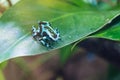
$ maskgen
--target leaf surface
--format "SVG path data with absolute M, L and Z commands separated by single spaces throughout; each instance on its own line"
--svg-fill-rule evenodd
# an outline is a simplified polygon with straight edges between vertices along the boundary
M 44 53 L 52 50 L 57 49 L 70 44 L 85 37 L 94 32 L 102 28 L 105 23 L 109 22 L 109 20 L 113 18 L 115 15 L 119 13 L 119 11 L 99 11 L 94 8 L 92 8 L 88 6 L 87 7 L 78 5 L 76 7 L 76 2 L 71 0 L 71 2 L 66 1 L 62 0 L 23 0 L 18 3 L 18 4 L 14 6 L 4 13 L 4 14 L 0 19 L 0 62 L 2 62 L 4 61 L 15 57 L 24 56 L 34 55 Z M 62 40 L 57 43 L 56 43 L 52 46 L 55 48 L 51 49 L 48 49 L 40 44 L 33 40 L 31 32 L 32 25 L 38 26 L 37 22 L 40 20 L 41 21 L 49 21 L 54 29 L 57 28 L 59 29 Z

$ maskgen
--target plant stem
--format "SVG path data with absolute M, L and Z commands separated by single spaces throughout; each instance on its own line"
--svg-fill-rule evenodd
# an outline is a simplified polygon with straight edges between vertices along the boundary
M 11 0 L 7 0 L 8 3 L 11 8 L 12 4 Z

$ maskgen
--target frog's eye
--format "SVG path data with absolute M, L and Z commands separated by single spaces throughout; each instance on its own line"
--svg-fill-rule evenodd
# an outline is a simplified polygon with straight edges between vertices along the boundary
M 40 22 L 39 21 L 39 25 L 47 25 L 48 23 L 44 21 Z
M 43 25 L 47 25 L 47 23 L 42 23 Z

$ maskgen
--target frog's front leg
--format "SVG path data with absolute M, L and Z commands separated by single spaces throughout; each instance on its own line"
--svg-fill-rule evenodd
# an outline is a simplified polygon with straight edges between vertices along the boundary
M 35 33 L 37 31 L 34 25 L 32 27 L 32 32 Z
M 36 39 L 37 33 L 37 31 L 35 27 L 33 25 L 32 27 L 32 35 L 34 39 Z

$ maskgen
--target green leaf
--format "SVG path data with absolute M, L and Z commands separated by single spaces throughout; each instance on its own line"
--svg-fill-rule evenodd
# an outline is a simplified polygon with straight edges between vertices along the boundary
M 0 70 L 2 70 L 7 66 L 8 62 L 9 61 L 5 61 L 2 63 L 0 63 Z
M 0 70 L 0 80 L 5 80 L 5 78 L 1 69 Z
M 74 55 L 73 53 L 75 53 L 75 51 L 79 48 L 76 47 L 72 50 L 71 50 L 73 46 L 74 45 L 70 45 L 66 46 L 60 49 L 60 54 L 59 52 L 61 64 L 64 65 L 65 63 L 69 58 L 70 57 Z
M 105 31 L 95 35 L 92 36 L 95 37 L 96 37 L 109 39 L 117 41 L 120 41 L 120 23 L 118 24 L 113 27 L 112 27 L 109 29 Z
M 90 34 L 97 31 L 98 30 L 106 23 L 117 14 L 120 12 L 118 11 L 99 11 L 95 10 L 95 8 L 92 9 L 91 7 L 87 6 L 88 7 L 82 6 L 76 6 L 76 2 L 72 0 L 69 0 L 72 2 L 70 2 L 63 0 L 23 0 L 18 3 L 18 4 L 14 6 L 4 13 L 0 20 L 0 53 L 0 62 L 16 57 L 23 56 L 34 55 L 44 53 L 52 50 L 57 49 L 70 44 L 89 35 Z M 48 21 L 51 23 L 53 28 L 57 28 L 60 30 L 60 34 L 62 39 L 63 40 L 56 43 L 52 46 L 55 48 L 51 49 L 48 49 L 35 41 L 32 39 L 31 30 L 31 26 L 33 25 L 37 25 L 37 23 L 39 20 L 44 21 Z
M 104 30 L 101 30 L 97 32 L 93 35 L 92 36 L 92 37 L 96 37 L 109 39 L 117 41 L 120 41 L 120 15 L 118 15 L 114 18 L 113 19 L 113 20 L 104 27 L 109 27 Z

